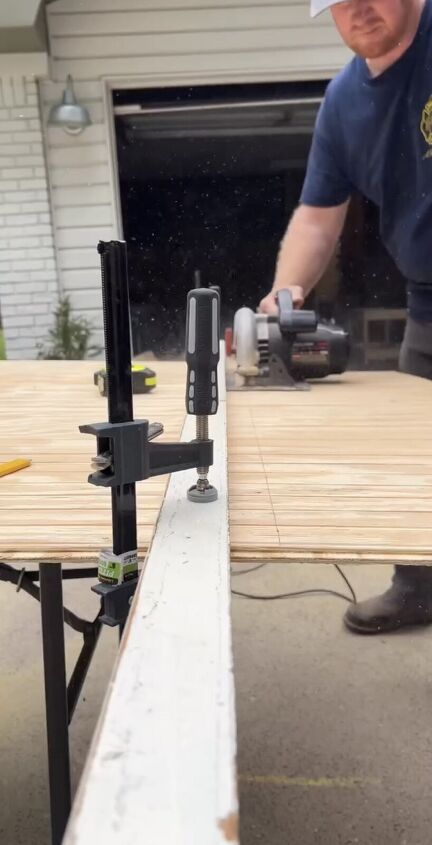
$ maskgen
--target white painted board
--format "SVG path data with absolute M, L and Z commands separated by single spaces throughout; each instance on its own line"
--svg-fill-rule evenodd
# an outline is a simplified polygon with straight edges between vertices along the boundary
M 186 500 L 186 490 L 197 479 L 194 471 L 172 474 L 143 576 L 138 587 L 113 676 L 65 836 L 64 845 L 92 845 L 96 842 L 120 845 L 214 845 L 237 842 L 236 740 L 230 610 L 230 574 L 227 495 L 226 416 L 225 389 L 220 377 L 220 402 L 218 414 L 210 419 L 210 435 L 215 441 L 215 462 L 209 477 L 219 490 L 217 502 L 197 505 Z M 189 440 L 195 435 L 195 418 L 187 418 L 182 439 Z

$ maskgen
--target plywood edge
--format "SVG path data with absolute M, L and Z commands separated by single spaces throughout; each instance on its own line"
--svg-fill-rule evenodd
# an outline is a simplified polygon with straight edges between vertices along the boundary
M 297 550 L 267 547 L 263 545 L 257 553 L 256 547 L 251 547 L 249 551 L 244 545 L 240 548 L 231 547 L 231 563 L 258 563 L 264 561 L 269 561 L 282 564 L 287 563 L 352 563 L 385 564 L 418 565 L 432 565 L 432 553 L 427 554 L 409 553 L 393 552 L 361 551 L 343 550 L 339 551 L 329 550 L 329 552 Z

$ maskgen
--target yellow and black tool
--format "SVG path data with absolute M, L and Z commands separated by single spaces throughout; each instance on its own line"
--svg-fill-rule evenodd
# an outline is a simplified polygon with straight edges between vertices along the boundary
M 141 394 L 148 393 L 156 387 L 156 372 L 145 365 L 137 364 L 132 364 L 132 386 L 134 394 Z M 102 396 L 107 396 L 107 375 L 106 370 L 100 370 L 94 373 L 94 384 L 98 387 L 99 391 Z

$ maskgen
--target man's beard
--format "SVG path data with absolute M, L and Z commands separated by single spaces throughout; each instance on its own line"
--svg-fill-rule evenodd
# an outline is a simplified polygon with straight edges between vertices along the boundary
M 374 59 L 386 55 L 396 48 L 400 44 L 403 32 L 398 33 L 388 32 L 383 25 L 381 32 L 378 27 L 372 38 L 370 33 L 364 36 L 360 33 L 350 41 L 349 47 L 358 55 L 366 59 Z

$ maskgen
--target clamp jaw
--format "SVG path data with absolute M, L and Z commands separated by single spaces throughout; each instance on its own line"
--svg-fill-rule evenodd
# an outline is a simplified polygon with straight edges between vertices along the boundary
M 124 423 L 99 423 L 79 426 L 81 432 L 95 435 L 97 439 L 97 455 L 92 462 L 97 471 L 89 475 L 88 480 L 93 485 L 112 488 L 125 484 L 131 484 L 148 478 L 203 466 L 210 466 L 213 462 L 213 442 L 209 440 L 203 441 L 156 443 L 150 442 L 164 431 L 160 423 L 149 424 L 148 420 L 137 420 Z

